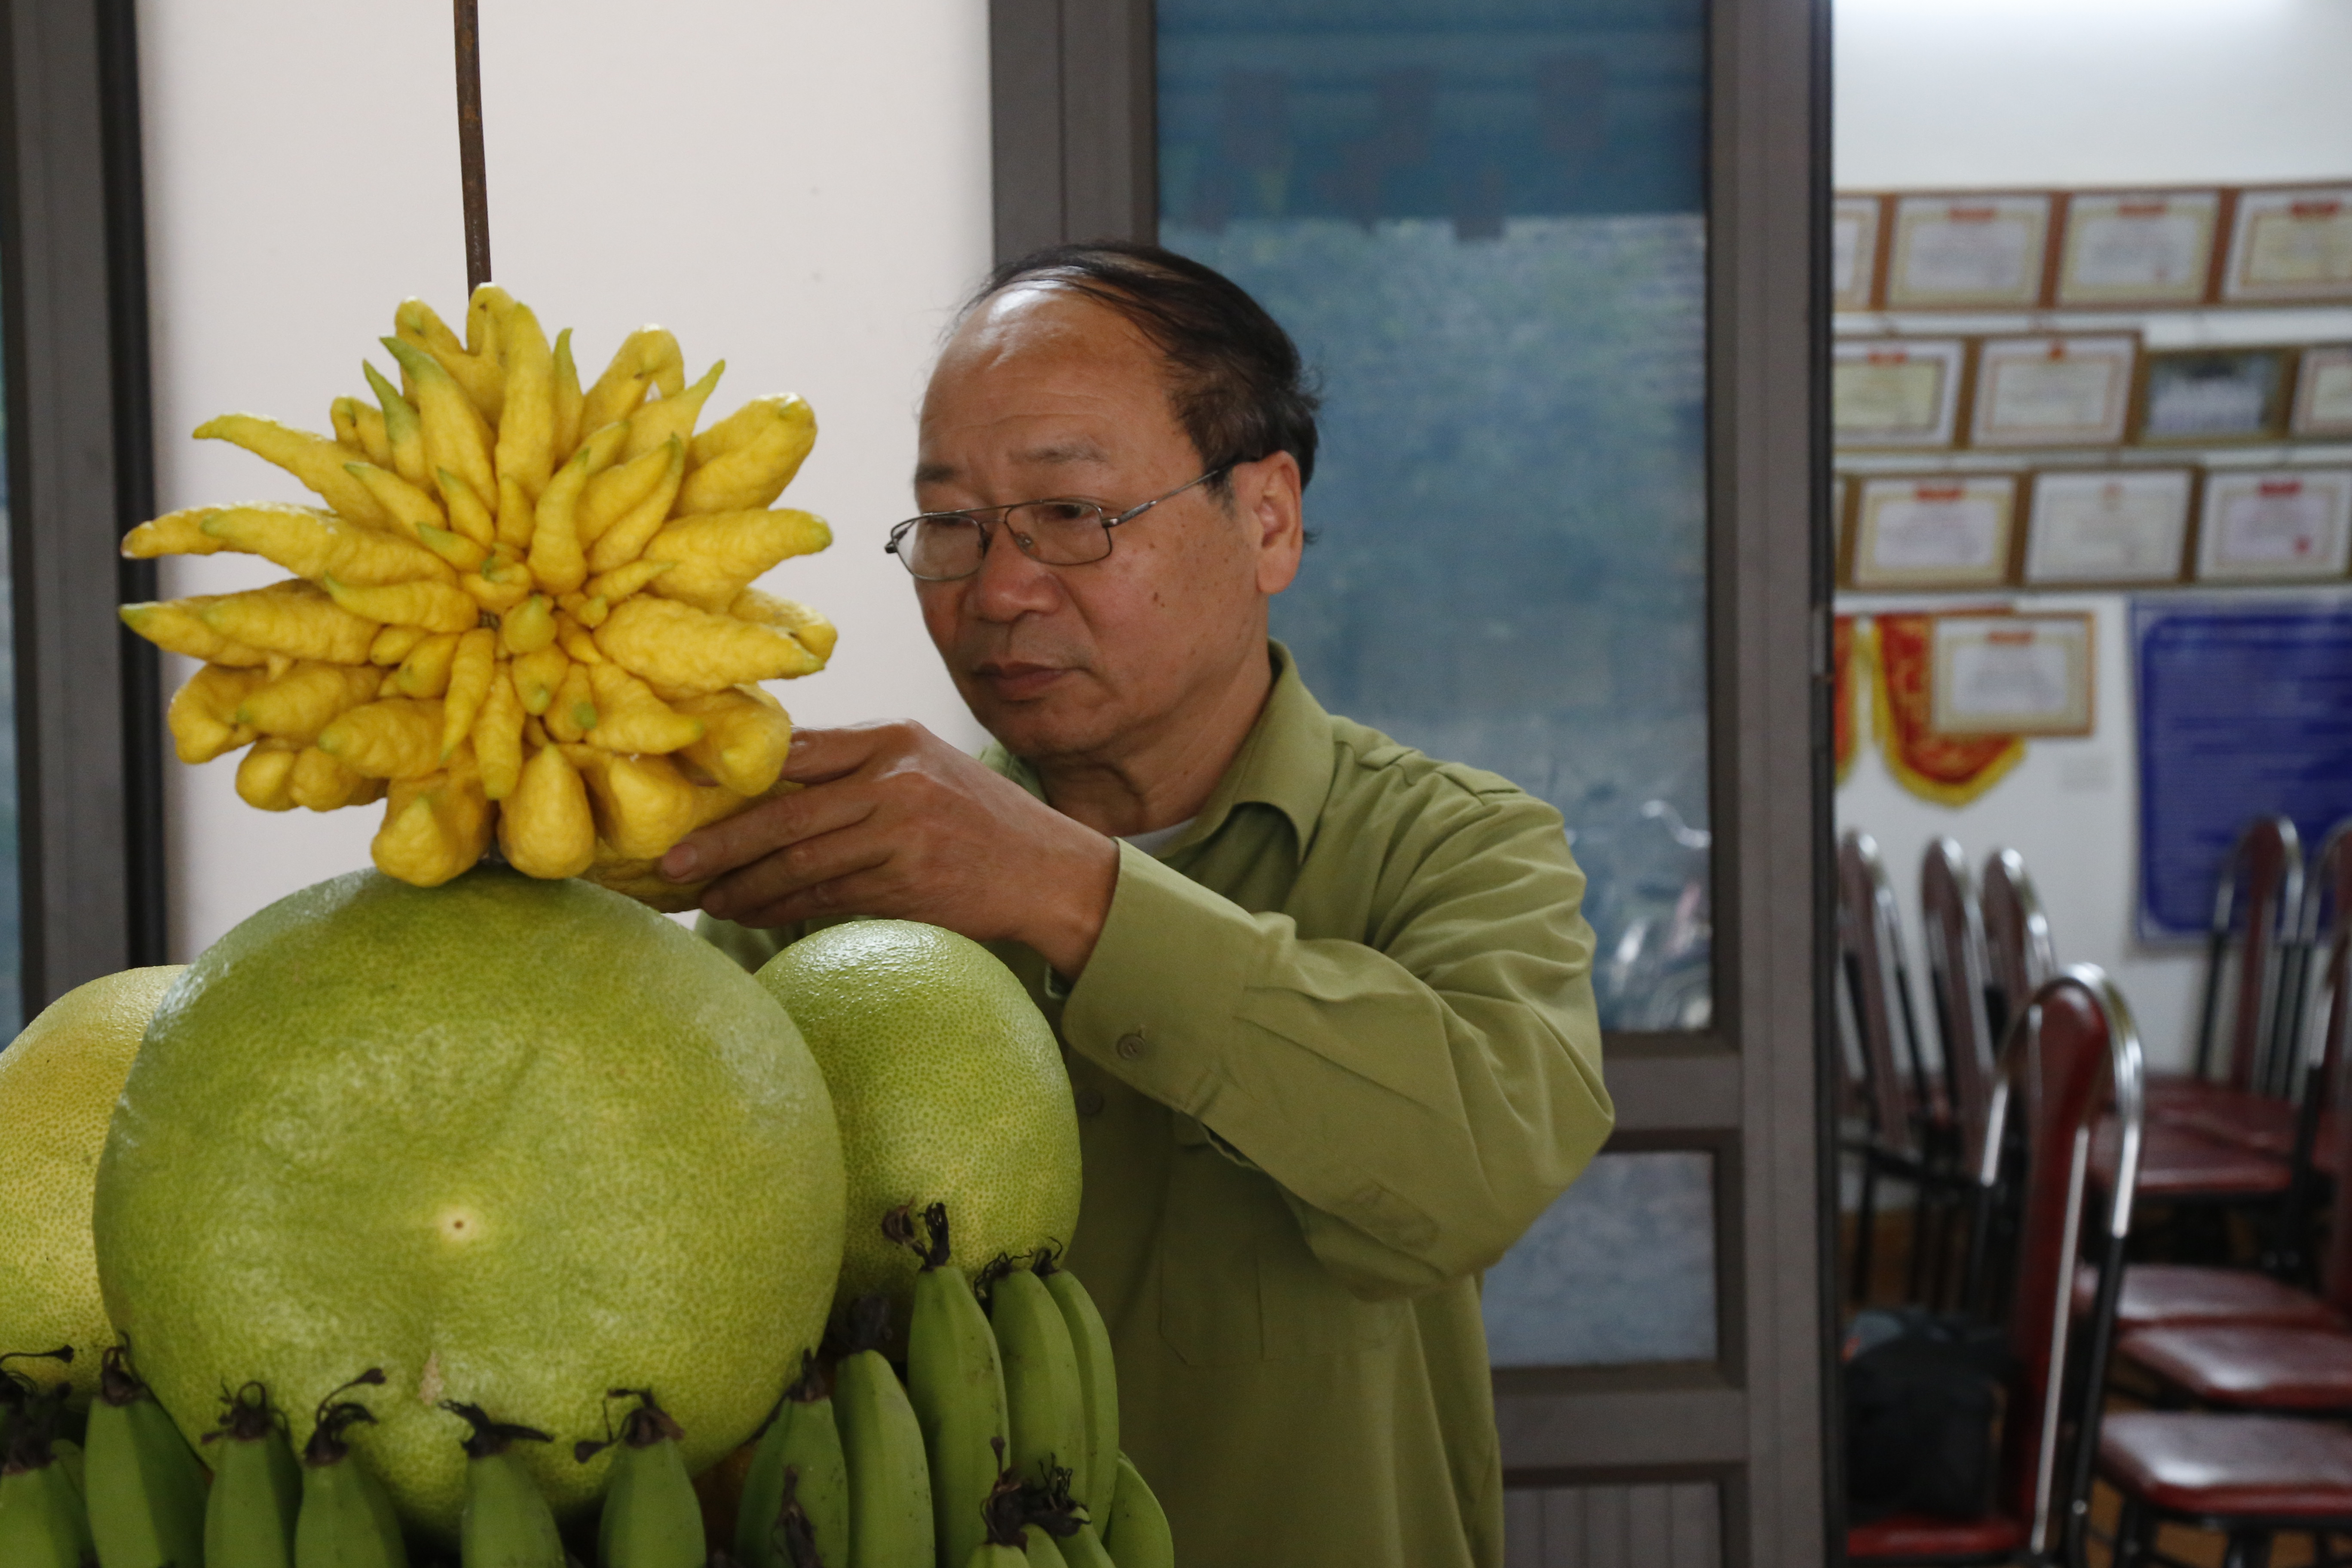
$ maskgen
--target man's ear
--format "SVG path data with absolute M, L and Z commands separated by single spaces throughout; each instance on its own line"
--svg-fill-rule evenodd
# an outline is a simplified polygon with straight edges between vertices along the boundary
M 1278 451 L 1264 458 L 1236 465 L 1231 474 L 1235 510 L 1248 522 L 1256 556 L 1256 587 L 1269 596 L 1283 592 L 1297 575 L 1304 542 L 1302 486 L 1297 460 L 1287 451 Z

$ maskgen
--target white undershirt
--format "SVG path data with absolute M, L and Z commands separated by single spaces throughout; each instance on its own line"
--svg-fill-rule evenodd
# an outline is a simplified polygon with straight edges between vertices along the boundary
M 1197 818 L 1189 818 L 1176 824 L 1161 828 L 1121 837 L 1124 841 L 1156 858 L 1160 853 L 1185 832 Z

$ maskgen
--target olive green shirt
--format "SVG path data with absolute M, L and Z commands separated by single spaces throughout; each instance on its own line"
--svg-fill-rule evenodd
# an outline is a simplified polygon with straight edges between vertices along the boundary
M 1125 844 L 1109 915 L 1083 974 L 1066 989 L 1025 946 L 998 949 L 1057 1026 L 1074 1084 L 1084 1152 L 1083 1213 L 1069 1260 L 1108 1320 L 1121 1382 L 1122 1443 L 1168 1510 L 1181 1563 L 1292 1568 L 1494 1568 L 1503 1561 L 1501 1479 L 1477 1280 L 1585 1166 L 1612 1126 L 1590 973 L 1594 937 L 1578 910 L 1583 885 L 1555 810 L 1496 775 L 1434 760 L 1320 708 L 1277 643 L 1274 690 L 1241 751 L 1194 821 L 1155 858 Z M 752 967 L 798 931 L 754 931 L 706 921 L 705 935 Z M 992 746 L 982 760 L 1037 794 L 1032 771 Z

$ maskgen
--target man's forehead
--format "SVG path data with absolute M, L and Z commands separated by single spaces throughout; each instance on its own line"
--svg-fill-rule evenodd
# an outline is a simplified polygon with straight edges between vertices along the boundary
M 1016 468 L 1066 468 L 1106 466 L 1111 462 L 1111 455 L 1103 444 L 1082 437 L 1066 437 L 1031 444 L 1016 445 L 1003 454 L 1003 458 Z M 963 466 L 951 461 L 928 458 L 918 464 L 913 479 L 917 485 L 945 482 L 963 476 Z

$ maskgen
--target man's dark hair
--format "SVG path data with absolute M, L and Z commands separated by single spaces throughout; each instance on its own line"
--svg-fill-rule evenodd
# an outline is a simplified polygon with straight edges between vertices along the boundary
M 1052 283 L 1087 295 L 1123 316 L 1161 350 L 1167 361 L 1173 412 L 1210 470 L 1287 451 L 1297 461 L 1303 487 L 1313 474 L 1318 441 L 1316 413 L 1320 400 L 1291 337 L 1256 300 L 1228 278 L 1191 258 L 1151 244 L 1108 240 L 1046 247 L 997 267 L 960 312 L 960 321 L 1007 287 L 1032 282 Z

